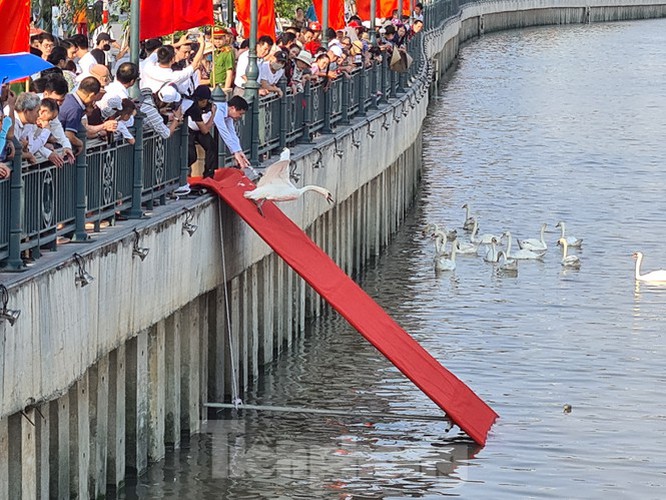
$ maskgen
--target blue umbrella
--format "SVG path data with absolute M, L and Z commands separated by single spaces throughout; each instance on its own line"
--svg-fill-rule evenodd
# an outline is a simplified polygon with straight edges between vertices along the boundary
M 30 76 L 43 70 L 53 67 L 53 65 L 45 61 L 39 57 L 32 54 L 23 52 L 23 53 L 0 55 L 0 82 L 2 84 Z

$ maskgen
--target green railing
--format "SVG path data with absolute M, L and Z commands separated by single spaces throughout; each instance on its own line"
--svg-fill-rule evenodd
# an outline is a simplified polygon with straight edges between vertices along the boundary
M 189 168 L 187 164 L 187 127 L 183 127 L 166 141 L 151 133 L 142 132 L 142 117 L 136 116 L 136 144 L 91 142 L 86 146 L 86 154 L 78 156 L 76 164 L 57 168 L 48 162 L 32 165 L 22 165 L 18 146 L 11 177 L 0 181 L 0 265 L 6 271 L 26 270 L 26 260 L 39 258 L 44 250 L 54 250 L 61 239 L 78 242 L 88 239 L 90 231 L 99 231 L 104 223 L 114 224 L 119 217 L 137 218 L 142 216 L 144 210 L 166 203 L 170 192 L 185 182 Z M 337 127 L 348 125 L 353 118 L 361 117 L 401 94 L 409 93 L 401 108 L 406 115 L 405 106 L 412 102 L 417 93 L 412 89 L 428 83 L 430 67 L 423 52 L 423 33 L 410 40 L 408 50 L 414 61 L 408 71 L 400 74 L 390 70 L 387 57 L 368 68 L 354 70 L 350 76 L 342 76 L 331 82 L 306 85 L 302 93 L 292 94 L 281 81 L 285 96 L 281 98 L 268 96 L 250 104 L 258 107 L 258 113 L 248 112 L 236 125 L 241 142 L 253 164 L 289 145 L 312 142 L 316 135 L 333 133 Z M 429 30 L 440 24 L 458 10 L 458 2 L 441 1 L 425 5 L 425 16 Z M 221 142 L 219 146 L 218 157 L 220 165 L 231 165 L 231 158 Z M 384 118 L 399 120 L 401 115 L 394 108 L 393 116 Z

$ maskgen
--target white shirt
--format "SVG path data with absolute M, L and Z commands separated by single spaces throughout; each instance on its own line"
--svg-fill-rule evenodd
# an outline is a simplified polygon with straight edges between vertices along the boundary
M 102 110 L 108 107 L 109 98 L 118 97 L 121 99 L 129 98 L 129 94 L 127 88 L 121 83 L 117 81 L 113 81 L 105 87 L 105 93 L 100 101 L 98 101 L 97 106 Z
M 243 151 L 234 125 L 234 120 L 228 116 L 228 107 L 227 103 L 216 103 L 217 109 L 214 118 L 214 123 L 219 133 L 230 152 L 233 154 Z
M 186 81 L 193 75 L 194 71 L 193 67 L 191 65 L 182 70 L 174 71 L 170 68 L 163 67 L 156 64 L 152 65 L 146 64 L 143 71 L 141 84 L 142 88 L 150 88 L 153 93 L 158 92 L 166 83 L 173 83 L 177 85 Z
M 259 65 L 259 74 L 258 81 L 261 82 L 264 80 L 268 82 L 268 84 L 272 85 L 276 85 L 284 73 L 284 69 L 280 69 L 274 73 L 270 67 L 270 63 L 266 61 L 262 61 Z
M 247 70 L 249 63 L 249 49 L 240 54 L 236 66 L 236 72 L 234 80 L 234 84 L 235 86 L 244 88 L 246 80 L 245 78 Z
M 144 60 L 140 61 L 139 66 L 140 74 L 143 74 L 145 66 L 148 65 L 153 65 L 157 64 L 157 50 L 155 50 L 149 55 Z
M 78 61 L 78 65 L 80 69 L 80 73 L 76 80 L 79 82 L 85 78 L 85 77 L 90 76 L 90 70 L 93 65 L 97 64 L 97 62 L 93 55 L 89 51 Z

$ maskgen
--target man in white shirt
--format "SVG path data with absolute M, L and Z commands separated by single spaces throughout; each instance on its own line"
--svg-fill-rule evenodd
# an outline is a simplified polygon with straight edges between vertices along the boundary
M 217 109 L 214 118 L 214 122 L 220 136 L 238 164 L 239 168 L 246 168 L 250 167 L 250 163 L 244 153 L 234 126 L 234 122 L 242 118 L 248 109 L 248 103 L 242 96 L 235 96 L 225 103 L 216 103 Z
M 78 58 L 77 67 L 78 72 L 77 81 L 80 81 L 90 74 L 90 70 L 93 65 L 98 64 L 95 58 L 89 51 L 89 47 L 88 38 L 84 35 L 80 34 L 76 34 L 68 40 L 75 46 L 74 56 Z
M 53 99 L 59 106 L 63 103 L 68 92 L 68 87 L 67 82 L 62 75 L 52 74 L 46 78 L 43 89 L 43 93 L 37 94 L 41 99 L 46 98 Z M 56 141 L 62 148 L 62 156 L 65 163 L 74 163 L 75 159 L 70 141 L 66 135 L 59 119 L 57 117 L 49 122 L 48 128 Z
M 199 66 L 203 57 L 205 42 L 203 35 L 199 35 L 199 49 L 194 58 L 192 63 L 183 70 L 175 71 L 170 68 L 176 60 L 175 49 L 171 46 L 164 46 L 157 49 L 157 63 L 153 65 L 146 64 L 143 69 L 141 86 L 144 88 L 150 88 L 153 93 L 158 91 L 167 84 L 172 83 L 177 85 L 182 83 L 189 79 L 194 73 L 195 69 Z
M 109 106 L 109 99 L 116 98 L 122 99 L 129 98 L 128 89 L 132 87 L 139 77 L 139 72 L 137 64 L 127 62 L 120 65 L 116 73 L 116 79 L 105 87 L 105 93 L 97 104 L 105 117 L 113 113 L 107 113 Z M 132 124 L 127 125 L 132 127 Z
M 21 144 L 26 153 L 24 157 L 35 164 L 34 154 L 42 149 L 48 136 L 42 138 L 41 134 L 36 138 L 36 124 L 39 117 L 40 109 L 40 98 L 36 94 L 29 92 L 24 92 L 17 97 L 14 109 L 14 136 Z M 44 150 L 44 156 L 54 164 L 59 167 L 64 163 L 62 157 L 53 151 Z M 44 130 L 45 135 L 48 130 Z
M 249 64 L 249 49 L 239 55 L 236 67 L 236 76 L 234 82 L 235 87 L 234 92 L 235 95 L 243 95 L 245 84 L 247 80 L 247 76 L 246 75 Z M 257 54 L 257 64 L 261 67 L 261 60 L 268 55 L 274 43 L 273 39 L 269 35 L 264 35 L 257 40 L 256 50 Z
M 260 86 L 259 95 L 263 96 L 271 93 L 275 93 L 280 97 L 282 97 L 282 90 L 277 86 L 280 79 L 284 74 L 284 67 L 287 61 L 287 54 L 283 51 L 278 51 L 269 55 L 265 59 L 259 66 L 259 75 L 258 79 Z

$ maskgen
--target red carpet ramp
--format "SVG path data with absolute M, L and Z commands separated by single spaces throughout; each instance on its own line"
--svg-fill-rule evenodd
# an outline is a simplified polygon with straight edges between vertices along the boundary
M 218 169 L 214 179 L 192 179 L 190 184 L 211 189 L 242 217 L 269 246 L 359 332 L 435 403 L 446 412 L 447 416 L 478 444 L 484 445 L 490 428 L 498 415 L 460 380 L 446 369 L 411 337 L 324 252 L 295 224 L 271 202 L 266 202 L 263 206 L 264 217 L 260 215 L 254 202 L 243 197 L 243 193 L 255 187 L 238 169 Z

